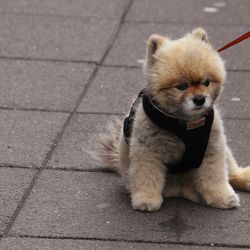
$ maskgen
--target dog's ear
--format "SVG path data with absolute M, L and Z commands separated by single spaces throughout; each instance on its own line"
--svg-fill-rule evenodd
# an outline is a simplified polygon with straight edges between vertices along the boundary
M 156 34 L 152 34 L 154 35 L 151 35 L 147 43 L 148 44 L 147 49 L 147 58 L 146 58 L 148 66 L 149 65 L 151 65 L 155 63 L 157 59 L 156 57 L 156 53 L 159 48 L 164 42 L 167 39 L 164 37 Z
M 202 28 L 198 27 L 200 28 L 197 28 L 192 31 L 192 35 L 201 40 L 207 43 L 208 43 L 208 37 L 206 31 Z

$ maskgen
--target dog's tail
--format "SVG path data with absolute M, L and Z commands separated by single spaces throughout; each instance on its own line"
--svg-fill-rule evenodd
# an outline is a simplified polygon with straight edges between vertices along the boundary
M 101 164 L 115 172 L 120 173 L 119 149 L 120 140 L 122 127 L 122 121 L 121 121 L 117 119 L 115 120 L 109 124 L 107 133 L 101 134 L 100 134 L 98 139 L 96 152 L 95 153 L 95 157 Z

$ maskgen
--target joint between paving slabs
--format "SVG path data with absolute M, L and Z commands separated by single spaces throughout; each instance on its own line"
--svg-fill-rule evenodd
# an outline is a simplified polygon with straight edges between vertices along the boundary
M 72 111 L 62 110 L 45 109 L 36 108 L 36 107 L 31 108 L 19 107 L 6 107 L 2 106 L 2 108 L 0 105 L 0 110 L 4 110 L 17 111 L 27 111 L 42 112 L 59 113 L 64 113 L 68 114 L 72 113 Z
M 182 25 L 188 25 L 197 26 L 197 23 L 189 22 L 184 22 L 186 23 L 181 22 L 177 22 L 169 20 L 136 20 L 126 20 L 123 22 L 128 23 L 132 23 L 137 24 L 135 23 L 142 24 L 163 24 Z M 246 23 L 227 23 L 221 23 L 218 25 L 225 26 L 230 26 L 228 27 L 237 26 L 248 26 L 248 24 Z M 206 22 L 199 25 L 214 25 L 214 23 L 212 23 Z
M 86 60 L 81 60 L 65 59 L 47 58 L 41 58 L 31 57 L 27 57 L 9 56 L 0 56 L 0 60 L 12 60 L 29 61 L 47 62 L 64 63 L 75 63 L 82 64 L 80 63 L 87 64 L 95 65 L 100 64 L 96 61 Z
M 3 15 L 13 15 L 18 16 L 33 17 L 37 17 L 52 18 L 63 19 L 67 18 L 72 19 L 84 21 L 88 21 L 92 19 L 98 20 L 99 21 L 103 20 L 103 17 L 99 16 L 95 16 L 94 18 L 91 16 L 84 16 L 74 15 L 60 14 L 56 14 L 36 13 L 29 12 L 9 11 L 0 11 L 0 14 Z M 118 19 L 114 17 L 112 18 L 106 16 L 105 19 L 105 20 L 114 21 Z
M 55 63 L 59 62 L 66 63 L 87 64 L 104 67 L 109 68 L 118 68 L 137 69 L 142 69 L 142 65 L 141 64 L 135 65 L 115 64 L 104 64 L 103 61 L 104 61 L 106 57 L 105 58 L 100 60 L 103 62 L 84 60 L 80 60 L 62 59 L 40 58 L 24 57 L 10 57 L 0 56 L 0 60 L 14 60 L 27 61 L 44 62 L 48 62 Z M 236 72 L 249 73 L 250 71 L 249 69 L 236 69 L 230 68 L 232 69 L 227 69 L 228 72 Z M 112 47 L 113 43 L 112 42 L 109 52 Z M 107 52 L 106 56 L 109 54 Z
M 120 21 L 119 23 L 116 32 L 115 30 L 112 36 L 111 34 L 110 42 L 107 46 L 107 48 L 103 55 L 103 56 L 99 64 L 101 66 L 102 66 L 104 61 L 109 53 L 112 47 L 120 32 L 122 26 L 125 21 L 126 16 L 133 3 L 134 0 L 129 0 L 129 1 L 122 16 L 121 15 Z
M 72 240 L 77 241 L 81 240 L 86 241 L 91 241 L 112 242 L 120 242 L 127 243 L 148 244 L 157 244 L 169 246 L 182 246 L 207 247 L 212 248 L 217 247 L 217 248 L 242 249 L 249 249 L 249 245 L 232 244 L 214 243 L 201 243 L 190 241 L 183 242 L 179 241 L 164 241 L 142 240 L 131 240 L 119 238 L 112 238 L 90 237 L 84 237 L 64 236 L 36 235 L 13 234 L 12 234 L 11 234 L 6 237 L 13 238 L 17 238 L 36 239 L 65 240 Z

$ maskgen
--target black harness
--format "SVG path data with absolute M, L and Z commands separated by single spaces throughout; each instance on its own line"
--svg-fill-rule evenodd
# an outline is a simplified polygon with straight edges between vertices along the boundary
M 146 92 L 142 90 L 133 104 L 129 114 L 125 119 L 123 128 L 125 140 L 129 145 L 129 140 L 131 136 L 134 118 L 137 106 L 142 100 L 144 111 L 149 119 L 155 124 L 165 130 L 173 134 L 183 141 L 185 147 L 185 151 L 181 160 L 177 162 L 167 163 L 168 172 L 172 174 L 178 174 L 186 172 L 191 169 L 200 167 L 205 154 L 214 118 L 214 110 L 212 109 L 207 112 L 204 117 L 195 121 L 190 122 L 186 122 L 182 120 L 172 117 L 168 115 L 163 111 L 154 103 L 152 101 Z

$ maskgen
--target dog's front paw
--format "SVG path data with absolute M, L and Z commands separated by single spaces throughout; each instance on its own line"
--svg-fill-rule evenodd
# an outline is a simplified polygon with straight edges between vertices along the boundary
M 138 193 L 134 193 L 136 194 L 132 194 L 132 205 L 133 209 L 143 211 L 151 212 L 159 210 L 163 201 L 162 195 L 160 194 L 156 194 Z
M 204 196 L 204 198 L 207 204 L 208 205 L 212 207 L 223 209 L 227 209 L 239 207 L 240 203 L 239 197 L 238 196 L 231 187 L 229 190 L 219 190 L 207 191 L 207 192 Z

